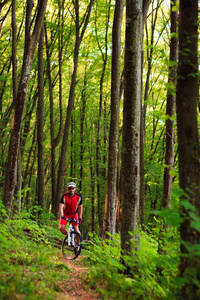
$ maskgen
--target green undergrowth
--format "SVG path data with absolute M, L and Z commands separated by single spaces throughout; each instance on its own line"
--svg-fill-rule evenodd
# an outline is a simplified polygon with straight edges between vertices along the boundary
M 54 221 L 42 216 L 35 221 L 30 213 L 21 213 L 20 216 L 16 216 L 12 219 L 7 219 L 5 211 L 1 206 L 0 213 L 0 299 L 55 299 L 61 290 L 60 286 L 64 287 L 66 281 L 70 276 L 72 271 L 60 260 L 61 256 L 61 250 L 53 246 L 55 237 L 61 237 L 58 228 L 58 224 Z M 23 232 L 24 229 L 28 230 L 32 237 L 27 237 Z
M 99 300 L 115 299 L 122 300 L 126 299 L 135 300 L 176 300 L 183 299 L 179 297 L 182 286 L 185 282 L 194 283 L 200 288 L 199 274 L 189 272 L 182 278 L 179 277 L 178 269 L 180 262 L 180 239 L 178 227 L 180 222 L 176 214 L 174 218 L 172 213 L 167 214 L 160 216 L 169 219 L 171 227 L 167 233 L 161 232 L 162 224 L 162 218 L 154 216 L 154 223 L 151 224 L 150 229 L 146 228 L 146 233 L 140 231 L 140 244 L 134 245 L 135 253 L 132 255 L 123 255 L 121 248 L 120 234 L 116 234 L 109 239 L 103 240 L 94 234 L 89 234 L 89 240 L 83 249 L 81 254 L 82 258 L 78 263 L 87 265 L 88 271 L 84 276 L 85 284 L 85 288 L 94 290 L 100 294 Z M 58 229 L 58 221 L 55 221 L 52 215 L 48 213 L 39 211 L 37 207 L 32 207 L 30 212 L 24 212 L 9 219 L 3 207 L 0 202 L 0 299 L 20 299 L 24 300 L 45 299 L 58 299 L 63 289 L 67 289 L 67 282 L 73 274 L 73 270 L 70 270 L 66 264 L 62 262 L 62 257 L 61 250 L 55 247 L 55 238 L 64 238 Z M 188 258 L 199 257 L 200 251 L 199 244 L 188 245 Z M 192 226 L 199 232 L 200 219 L 192 215 L 194 220 Z M 163 250 L 167 250 L 167 254 L 158 254 L 158 240 L 163 243 Z M 128 275 L 124 266 L 131 266 Z
M 94 235 L 91 236 L 91 243 L 89 247 L 86 262 L 90 265 L 90 270 L 87 275 L 86 282 L 91 286 L 89 287 L 101 293 L 102 299 L 172 299 L 176 299 L 173 293 L 175 286 L 175 279 L 178 270 L 177 247 L 177 242 L 171 243 L 170 250 L 168 255 L 158 255 L 157 250 L 158 246 L 155 237 L 153 237 L 144 233 L 141 233 L 140 242 L 140 249 L 137 250 L 137 254 L 134 261 L 130 261 L 130 256 L 121 255 L 120 240 L 120 236 L 116 234 L 112 239 L 104 241 Z M 121 261 L 123 259 L 127 264 L 132 265 L 132 274 L 124 275 L 125 268 Z M 157 272 L 162 266 L 162 272 Z
M 125 255 L 121 249 L 120 235 L 117 234 L 104 241 L 95 235 L 90 234 L 90 243 L 85 261 L 89 266 L 89 271 L 87 275 L 86 282 L 94 289 L 102 295 L 102 299 L 116 299 L 121 300 L 126 299 L 135 300 L 133 299 L 146 300 L 177 300 L 186 299 L 182 294 L 183 287 L 193 285 L 196 289 L 196 296 L 191 295 L 188 299 L 200 299 L 200 247 L 199 243 L 192 243 L 181 241 L 179 229 L 182 218 L 178 211 L 167 209 L 152 212 L 153 216 L 151 224 L 146 228 L 146 232 L 139 231 L 140 239 L 138 244 L 133 245 L 132 249 L 135 249 L 131 255 Z M 187 201 L 181 202 L 191 219 L 191 226 L 198 234 L 200 231 L 200 219 L 195 213 L 195 208 Z M 186 268 L 184 274 L 180 274 L 179 270 L 181 259 L 187 259 L 192 265 L 195 260 L 196 266 Z M 180 242 L 186 247 L 188 253 L 180 254 Z M 166 231 L 162 229 L 164 220 L 170 229 Z M 128 269 L 123 266 L 128 266 Z

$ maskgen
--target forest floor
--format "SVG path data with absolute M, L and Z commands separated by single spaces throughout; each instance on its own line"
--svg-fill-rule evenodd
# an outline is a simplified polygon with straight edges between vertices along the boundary
M 71 275 L 70 280 L 67 279 L 63 284 L 63 282 L 59 284 L 59 285 L 60 291 L 61 289 L 60 296 L 56 299 L 59 300 L 80 300 L 99 299 L 99 294 L 89 289 L 87 284 L 85 281 L 85 277 L 88 271 L 88 267 L 84 266 L 82 262 L 83 259 L 84 261 L 84 256 L 80 256 L 75 260 L 69 260 L 62 258 L 60 258 L 61 261 L 66 264 L 70 268 L 72 272 Z

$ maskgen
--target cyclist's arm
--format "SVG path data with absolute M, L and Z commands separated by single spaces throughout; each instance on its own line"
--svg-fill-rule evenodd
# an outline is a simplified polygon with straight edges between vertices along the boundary
M 79 205 L 78 210 L 78 217 L 81 218 L 82 218 L 83 210 L 83 205 Z
M 64 204 L 62 203 L 60 203 L 59 208 L 59 212 L 60 210 L 61 217 L 64 216 Z

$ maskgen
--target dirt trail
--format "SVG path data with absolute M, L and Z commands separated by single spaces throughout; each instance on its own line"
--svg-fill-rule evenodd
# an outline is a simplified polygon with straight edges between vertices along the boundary
M 84 282 L 84 275 L 88 272 L 88 268 L 83 266 L 81 262 L 81 260 L 85 257 L 80 255 L 76 260 L 69 260 L 62 258 L 60 259 L 65 263 L 66 263 L 68 267 L 72 270 L 70 281 L 67 278 L 66 282 L 60 284 L 59 286 L 61 290 L 61 295 L 56 299 L 59 300 L 80 300 L 99 299 L 99 294 L 91 290 L 87 290 L 87 286 Z

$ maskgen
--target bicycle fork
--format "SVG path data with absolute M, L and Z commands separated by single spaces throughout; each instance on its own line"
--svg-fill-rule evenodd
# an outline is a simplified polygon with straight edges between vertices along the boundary
M 75 244 L 75 238 L 74 234 L 71 234 L 72 230 L 73 229 L 71 224 L 70 223 L 68 234 L 68 245 L 70 246 L 74 246 Z

